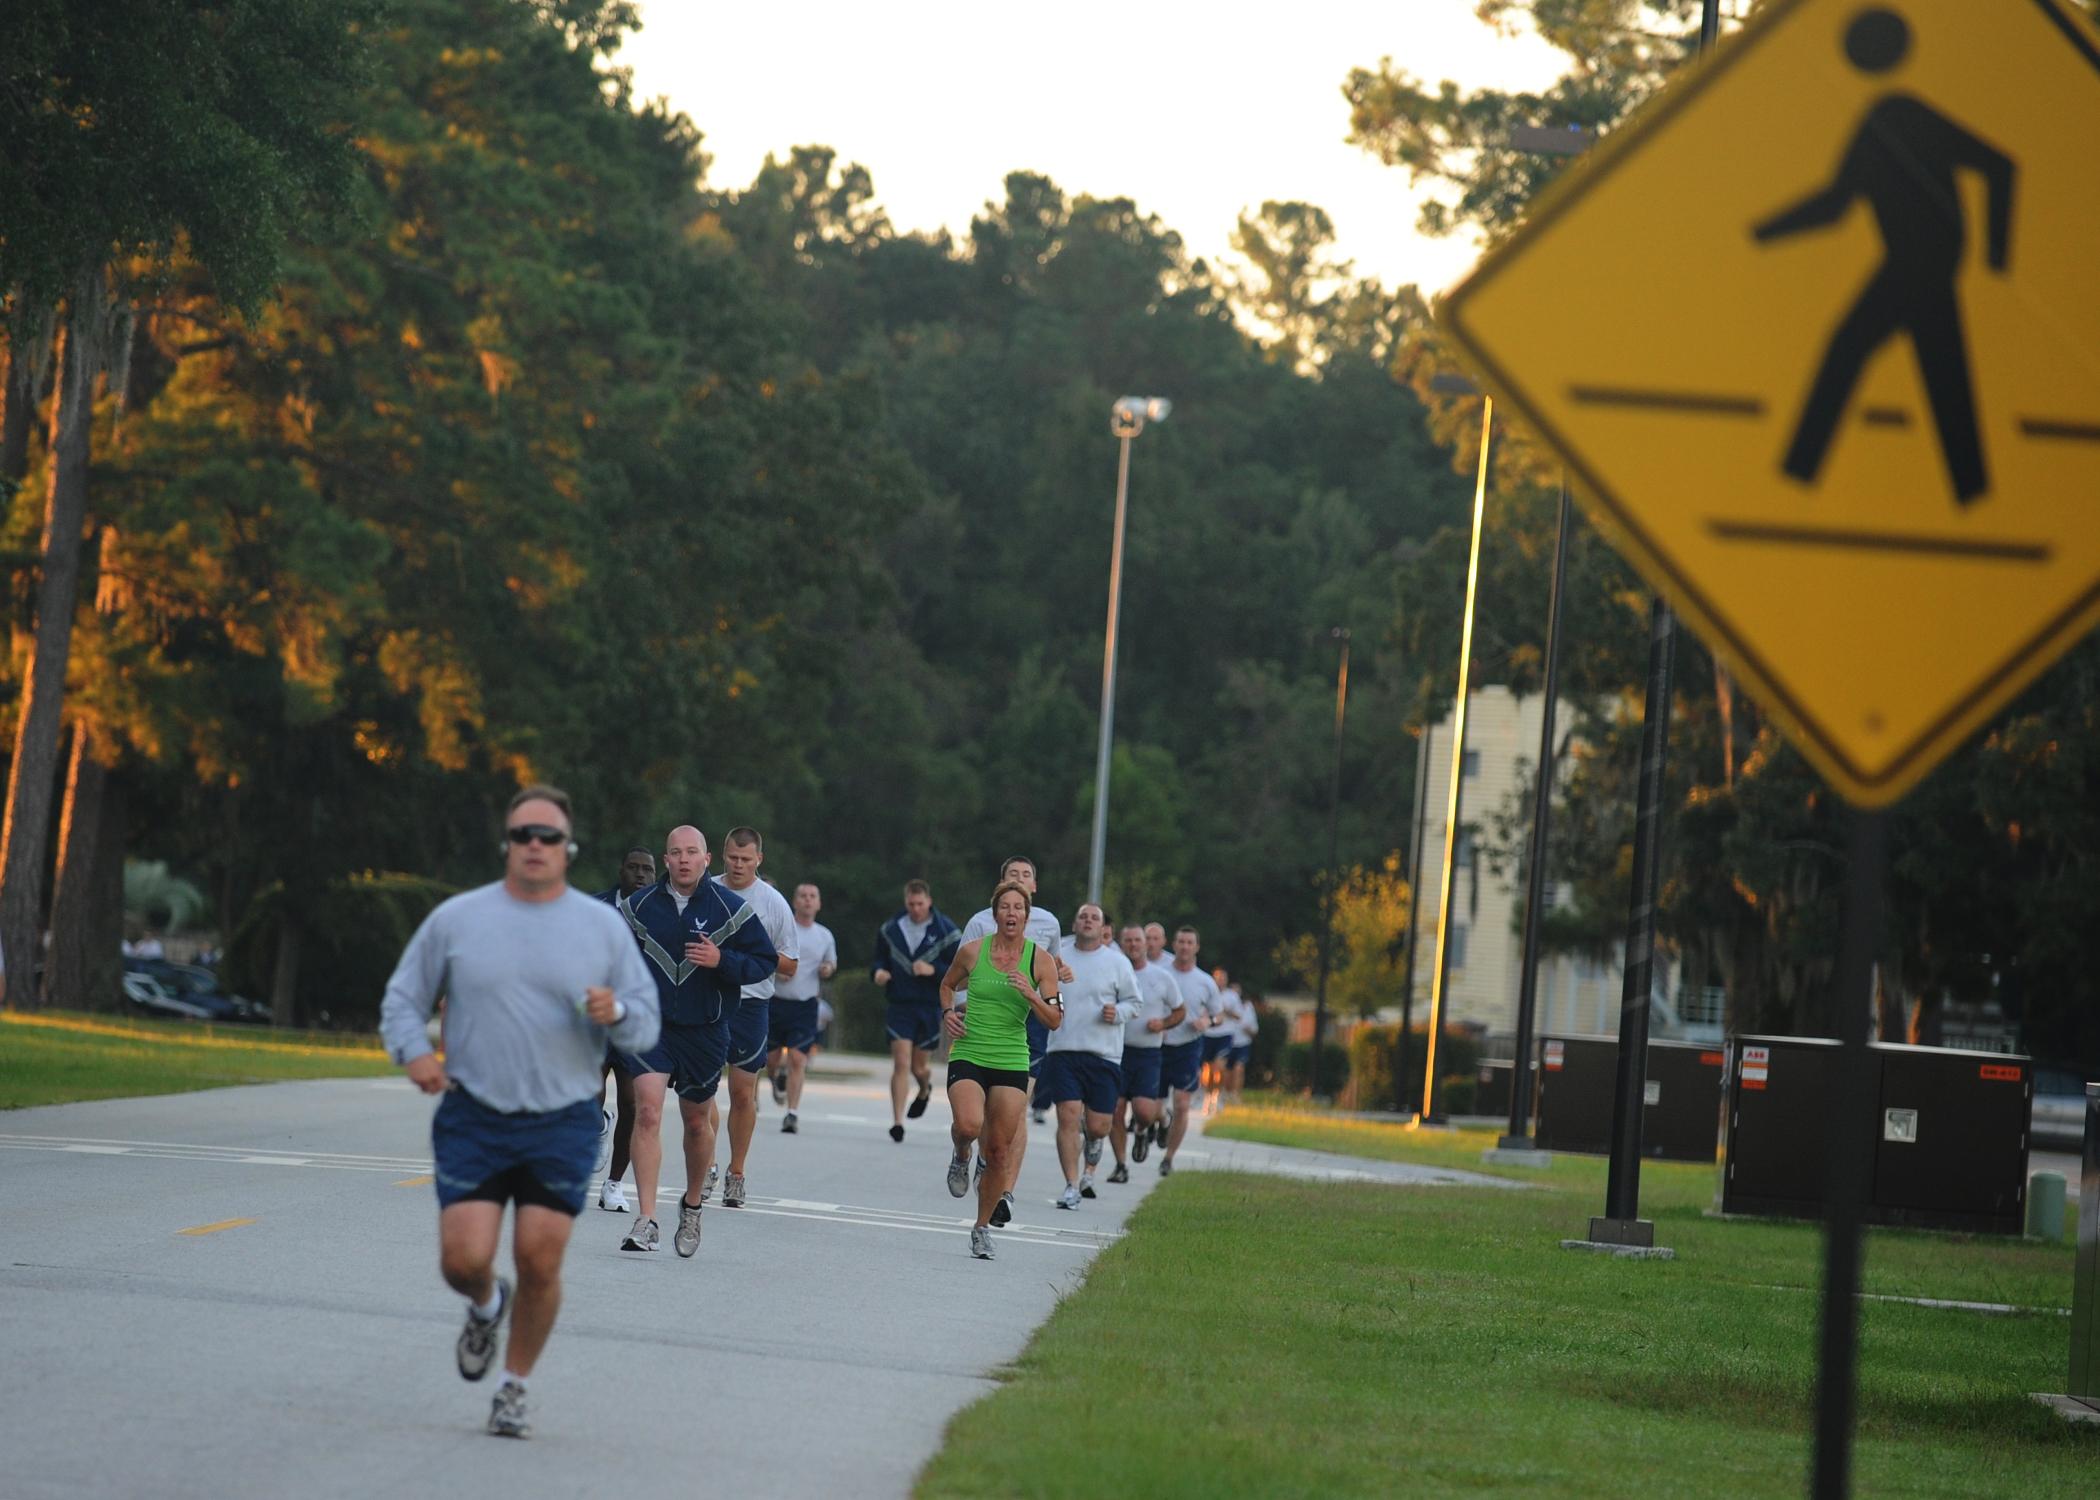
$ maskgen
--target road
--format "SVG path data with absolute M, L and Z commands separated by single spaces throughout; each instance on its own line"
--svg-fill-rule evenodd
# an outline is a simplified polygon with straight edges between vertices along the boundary
M 1035 1128 L 1018 1195 L 1020 1211 L 988 1265 L 967 1255 L 967 1221 L 945 1191 L 946 1109 L 940 1096 L 902 1145 L 891 1143 L 885 1077 L 867 1063 L 832 1059 L 805 1097 L 801 1134 L 784 1138 L 767 1099 L 751 1156 L 749 1208 L 707 1210 L 702 1251 L 689 1262 L 666 1250 L 650 1257 L 617 1252 L 628 1217 L 586 1208 L 567 1260 L 562 1318 L 533 1382 L 535 1438 L 523 1444 L 483 1436 L 490 1385 L 465 1386 L 452 1366 L 461 1302 L 439 1282 L 427 1141 L 430 1104 L 398 1079 L 292 1083 L 0 1114 L 0 1181 L 11 1210 L 0 1224 L 0 1489 L 12 1500 L 98 1495 L 175 1497 L 604 1496 L 623 1484 L 734 1487 L 743 1497 L 905 1494 L 952 1414 L 984 1393 L 1158 1178 L 1152 1162 L 1074 1214 L 1050 1206 L 1061 1183 L 1047 1126 Z M 1184 1163 L 1338 1177 L 1433 1183 L 1493 1179 L 1192 1139 Z

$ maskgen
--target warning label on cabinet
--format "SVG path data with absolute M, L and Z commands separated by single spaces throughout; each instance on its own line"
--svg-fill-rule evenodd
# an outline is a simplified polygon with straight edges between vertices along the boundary
M 1741 1082 L 1744 1089 L 1764 1090 L 1767 1085 L 1770 1051 L 1769 1046 L 1744 1046 L 1741 1073 Z

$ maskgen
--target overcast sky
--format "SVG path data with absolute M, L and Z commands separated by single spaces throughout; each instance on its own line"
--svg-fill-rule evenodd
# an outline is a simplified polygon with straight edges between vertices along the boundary
M 1532 36 L 1505 38 L 1476 20 L 1472 0 L 1297 0 L 1288 3 L 1160 6 L 1073 0 L 1026 6 L 927 0 L 778 0 L 769 6 L 702 0 L 643 0 L 643 30 L 621 55 L 643 96 L 665 95 L 703 130 L 716 187 L 747 185 L 767 153 L 823 143 L 870 168 L 881 201 L 900 230 L 947 227 L 959 234 L 1013 169 L 1043 171 L 1071 195 L 1128 196 L 1180 232 L 1195 254 L 1219 257 L 1238 214 L 1266 199 L 1302 199 L 1326 208 L 1358 273 L 1439 290 L 1463 272 L 1476 254 L 1470 240 L 1422 238 L 1406 176 L 1345 142 L 1349 118 L 1339 90 L 1349 70 L 1388 57 L 1421 78 L 1514 88 L 1539 88 L 1558 75 L 1561 56 Z

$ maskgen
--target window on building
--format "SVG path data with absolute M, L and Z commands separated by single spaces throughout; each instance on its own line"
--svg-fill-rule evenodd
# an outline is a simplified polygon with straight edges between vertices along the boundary
M 1462 764 L 1462 775 L 1467 778 L 1477 777 L 1480 773 L 1481 763 L 1481 753 L 1477 750 L 1469 749 L 1464 752 Z
M 1451 969 L 1461 969 L 1465 967 L 1466 961 L 1469 928 L 1462 924 L 1453 923 L 1449 929 L 1447 943 L 1447 967 Z
M 1459 869 L 1469 869 L 1474 865 L 1475 841 L 1474 831 L 1469 828 L 1462 828 L 1457 836 L 1454 858 L 1455 867 Z

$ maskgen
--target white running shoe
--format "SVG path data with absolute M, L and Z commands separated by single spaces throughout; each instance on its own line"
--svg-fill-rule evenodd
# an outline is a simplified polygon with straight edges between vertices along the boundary
M 701 1201 L 703 1205 L 710 1201 L 715 1190 L 721 1171 L 719 1164 L 711 1164 L 703 1186 Z
M 679 1208 L 679 1223 L 674 1235 L 674 1248 L 679 1256 L 689 1258 L 697 1252 L 702 1238 L 702 1210 L 680 1201 Z
M 659 1248 L 659 1230 L 656 1221 L 652 1219 L 639 1222 L 630 1230 L 620 1246 L 621 1251 L 636 1252 L 656 1252 Z
M 598 1204 L 602 1210 L 623 1213 L 631 1212 L 631 1206 L 627 1198 L 624 1185 L 619 1179 L 607 1179 L 602 1186 Z
M 615 1116 L 611 1109 L 601 1107 L 602 1124 L 593 1171 L 593 1175 L 607 1171 L 613 1150 L 615 1129 Z
M 1068 1184 L 1055 1201 L 1058 1208 L 1069 1210 L 1075 1210 L 1079 1208 L 1082 1200 L 1079 1188 L 1075 1185 Z
M 970 1250 L 973 1257 L 986 1260 L 994 1260 L 994 1252 L 989 1227 L 977 1226 L 972 1228 L 970 1235 Z

